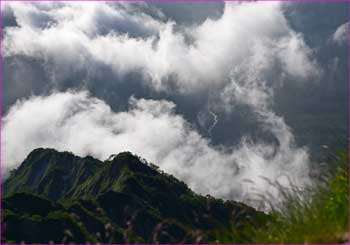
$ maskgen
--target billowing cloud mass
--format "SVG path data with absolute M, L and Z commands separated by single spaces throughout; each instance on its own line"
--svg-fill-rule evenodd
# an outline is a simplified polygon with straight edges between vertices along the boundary
M 335 42 L 339 45 L 345 44 L 347 40 L 349 31 L 349 23 L 347 22 L 338 27 L 336 31 L 334 32 L 333 37 L 332 36 L 334 42 Z
M 318 72 L 317 64 L 311 58 L 312 52 L 304 43 L 302 37 L 293 31 L 288 25 L 281 8 L 281 3 L 259 3 L 240 3 L 226 4 L 222 16 L 217 20 L 208 19 L 198 25 L 191 26 L 177 30 L 176 22 L 163 22 L 145 14 L 139 16 L 137 11 L 133 14 L 122 8 L 107 3 L 88 3 L 80 4 L 74 3 L 42 4 L 30 5 L 23 3 L 10 4 L 20 26 L 7 28 L 4 43 L 4 56 L 24 55 L 45 60 L 48 64 L 48 69 L 52 69 L 53 79 L 57 82 L 71 75 L 72 69 L 79 70 L 87 70 L 93 74 L 99 65 L 108 65 L 119 77 L 137 71 L 143 74 L 145 82 L 156 90 L 165 90 L 171 86 L 175 86 L 179 92 L 191 92 L 211 87 L 223 86 L 228 80 L 231 69 L 243 62 L 249 63 L 252 57 L 258 56 L 271 65 L 269 68 L 280 66 L 283 73 L 302 78 L 311 76 Z M 125 34 L 125 29 L 131 30 Z
M 18 166 L 30 151 L 38 147 L 48 147 L 70 151 L 82 156 L 91 155 L 103 160 L 112 154 L 124 151 L 131 151 L 160 166 L 164 170 L 183 180 L 199 193 L 249 202 L 261 194 L 269 193 L 278 201 L 278 190 L 268 181 L 277 182 L 286 187 L 297 186 L 304 187 L 309 184 L 309 154 L 307 149 L 296 145 L 292 129 L 287 124 L 284 118 L 273 111 L 275 90 L 287 82 L 300 83 L 320 77 L 323 71 L 315 58 L 313 49 L 307 45 L 302 34 L 292 29 L 285 16 L 282 2 L 256 2 L 226 3 L 221 14 L 186 25 L 167 17 L 157 6 L 144 3 L 110 3 L 98 2 L 80 3 L 74 2 L 34 3 L 7 2 L 3 4 L 8 24 L 4 30 L 3 55 L 7 62 L 28 62 L 45 75 L 42 81 L 28 83 L 28 88 L 34 83 L 40 87 L 51 87 L 54 92 L 23 98 L 11 106 L 3 119 L 2 162 L 5 173 Z M 247 107 L 258 126 L 266 135 L 253 141 L 248 134 L 237 140 L 238 144 L 224 145 L 219 143 L 214 145 L 211 138 L 215 127 L 221 121 L 218 112 L 228 117 L 240 106 Z M 197 117 L 205 109 L 214 120 L 208 129 L 209 139 L 200 133 L 194 124 L 184 116 L 169 96 L 185 98 L 182 106 L 191 105 L 197 96 L 201 95 L 207 99 L 207 93 L 213 101 L 205 101 L 203 107 L 192 113 Z M 106 86 L 107 83 L 131 84 L 132 91 L 146 88 L 153 92 L 142 98 L 129 97 L 128 107 L 116 110 L 108 102 L 125 92 L 116 90 L 110 91 L 113 86 Z M 108 96 L 96 98 L 93 93 L 103 87 Z M 27 79 L 14 69 L 15 79 Z M 74 84 L 63 89 L 61 84 Z M 233 130 L 234 124 L 224 130 Z
M 46 97 L 33 97 L 27 100 L 16 103 L 3 120 L 3 139 L 4 148 L 3 163 L 6 168 L 14 168 L 35 147 L 49 147 L 61 150 L 67 150 L 83 156 L 90 155 L 106 160 L 110 154 L 125 151 L 132 151 L 157 164 L 165 171 L 173 174 L 188 183 L 191 188 L 200 193 L 213 195 L 219 197 L 242 200 L 249 202 L 257 193 L 262 194 L 268 192 L 277 199 L 277 190 L 272 186 L 264 178 L 277 182 L 286 187 L 295 184 L 302 186 L 308 184 L 308 155 L 304 149 L 297 149 L 292 146 L 291 136 L 287 129 L 283 127 L 283 120 L 268 112 L 262 116 L 269 122 L 279 137 L 280 145 L 254 144 L 245 139 L 239 146 L 229 148 L 217 147 L 212 146 L 209 140 L 200 136 L 183 117 L 174 113 L 175 105 L 171 102 L 130 98 L 130 107 L 128 111 L 115 113 L 102 101 L 91 97 L 85 92 L 67 92 L 65 93 L 56 93 Z

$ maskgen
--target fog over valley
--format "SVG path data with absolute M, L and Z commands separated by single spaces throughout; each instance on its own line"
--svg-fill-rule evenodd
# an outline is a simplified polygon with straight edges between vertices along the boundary
M 112 154 L 129 151 L 159 166 L 161 170 L 183 181 L 197 193 L 225 199 L 242 201 L 255 207 L 261 195 L 279 201 L 279 190 L 274 183 L 287 188 L 311 186 L 327 156 L 347 145 L 348 109 L 347 61 L 348 7 L 346 3 L 246 2 L 171 3 L 150 2 L 1 2 L 2 16 L 3 95 L 2 100 L 2 175 L 7 178 L 11 170 L 16 169 L 33 149 L 40 147 L 72 152 L 83 157 L 88 155 L 104 161 Z

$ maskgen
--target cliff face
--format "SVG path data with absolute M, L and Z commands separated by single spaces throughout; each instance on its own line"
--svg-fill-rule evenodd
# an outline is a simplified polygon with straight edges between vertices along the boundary
M 52 149 L 35 149 L 3 184 L 3 234 L 2 238 L 3 242 L 47 243 L 51 241 L 58 243 L 83 243 L 87 242 L 114 243 L 147 242 L 152 243 L 209 242 L 216 230 L 225 228 L 229 229 L 233 226 L 260 225 L 269 217 L 241 203 L 197 195 L 188 188 L 186 184 L 167 174 L 160 172 L 155 165 L 141 161 L 139 157 L 127 152 L 118 154 L 103 162 L 90 157 L 81 158 L 67 152 L 58 152 Z

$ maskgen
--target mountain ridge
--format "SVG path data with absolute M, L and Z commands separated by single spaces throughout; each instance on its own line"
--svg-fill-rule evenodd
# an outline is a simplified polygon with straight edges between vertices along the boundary
M 3 222 L 12 229 L 21 230 L 18 226 L 29 223 L 34 227 L 31 234 L 39 234 L 37 229 L 42 229 L 43 223 L 56 223 L 63 231 L 55 233 L 50 230 L 47 234 L 53 234 L 53 242 L 60 242 L 58 238 L 62 236 L 66 237 L 66 241 L 75 243 L 83 240 L 91 242 L 111 242 L 115 243 L 136 242 L 164 242 L 168 243 L 209 241 L 213 231 L 220 228 L 248 224 L 262 225 L 266 220 L 268 216 L 242 203 L 231 201 L 225 201 L 208 196 L 204 197 L 195 193 L 183 182 L 170 175 L 160 171 L 156 165 L 147 162 L 129 152 L 123 152 L 112 156 L 104 162 L 88 156 L 83 158 L 76 156 L 69 152 L 59 152 L 53 149 L 47 149 L 39 148 L 32 151 L 17 169 L 13 171 L 10 176 L 3 184 L 3 206 L 5 210 Z M 48 243 L 39 236 L 18 232 L 16 237 L 5 229 L 3 233 L 6 241 L 13 241 L 17 242 L 26 241 Z M 64 232 L 67 227 L 77 233 L 77 239 L 67 236 Z M 38 213 L 36 206 L 42 206 L 46 213 Z M 78 214 L 78 222 L 70 217 L 71 213 Z M 22 202 L 29 203 L 29 207 L 23 208 Z M 105 225 L 111 227 L 111 231 L 106 231 Z M 102 232 L 110 234 L 102 236 Z M 164 232 L 169 235 L 164 236 Z

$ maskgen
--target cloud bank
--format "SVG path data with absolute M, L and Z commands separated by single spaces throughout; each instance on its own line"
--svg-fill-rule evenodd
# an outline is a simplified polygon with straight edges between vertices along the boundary
M 320 76 L 323 72 L 314 57 L 314 51 L 307 46 L 302 35 L 291 28 L 284 14 L 283 3 L 275 2 L 256 2 L 226 3 L 220 16 L 205 18 L 189 25 L 179 24 L 153 5 L 142 3 L 78 3 L 74 2 L 40 3 L 3 2 L 10 24 L 4 29 L 3 54 L 6 61 L 20 57 L 35 61 L 47 79 L 36 83 L 41 88 L 45 82 L 56 92 L 22 99 L 12 105 L 3 119 L 3 142 L 2 162 L 6 172 L 16 167 L 33 148 L 48 147 L 71 151 L 79 155 L 91 155 L 103 160 L 112 154 L 122 151 L 131 151 L 159 165 L 164 170 L 183 180 L 197 192 L 223 198 L 241 200 L 248 202 L 259 194 L 269 193 L 278 201 L 278 192 L 267 180 L 278 182 L 287 188 L 293 185 L 304 187 L 310 183 L 308 175 L 309 155 L 307 149 L 296 146 L 292 130 L 286 123 L 283 117 L 273 112 L 274 92 L 287 81 L 299 82 Z M 211 139 L 202 136 L 188 118 L 176 112 L 177 105 L 168 99 L 159 98 L 161 93 L 168 95 L 182 95 L 191 103 L 193 97 L 210 94 L 214 99 L 206 102 L 200 110 L 207 110 L 213 121 L 208 130 L 210 138 L 220 119 L 219 112 L 227 116 L 233 114 L 240 105 L 248 107 L 257 124 L 272 140 L 261 139 L 253 140 L 246 136 L 238 140 L 239 144 L 227 146 L 213 145 Z M 131 84 L 130 75 L 136 75 L 136 83 L 148 88 L 157 95 L 154 99 L 129 98 L 128 109 L 112 110 L 106 99 L 121 96 L 123 91 L 111 90 L 107 83 Z M 100 98 L 90 95 L 102 88 L 107 96 Z M 62 84 L 72 84 L 67 92 L 61 92 Z M 19 82 L 25 84 L 26 76 L 18 76 Z M 204 114 L 203 125 L 207 124 Z
M 27 100 L 20 101 L 14 105 L 3 120 L 3 166 L 8 169 L 16 167 L 33 148 L 40 147 L 47 147 L 70 151 L 82 156 L 91 155 L 100 159 L 107 159 L 110 154 L 125 151 L 131 151 L 136 153 L 150 161 L 160 165 L 161 169 L 174 175 L 188 183 L 191 188 L 200 193 L 224 198 L 248 201 L 255 197 L 257 193 L 262 194 L 268 191 L 277 198 L 277 191 L 264 178 L 278 182 L 287 188 L 292 184 L 303 186 L 309 183 L 308 172 L 308 156 L 306 150 L 294 148 L 288 138 L 280 139 L 280 145 L 254 144 L 248 140 L 243 140 L 239 146 L 228 148 L 212 146 L 209 140 L 198 134 L 184 118 L 174 112 L 175 105 L 171 102 L 163 100 L 159 101 L 131 98 L 129 111 L 115 113 L 103 101 L 89 96 L 87 92 L 67 92 L 54 94 L 44 97 L 33 97 Z M 275 116 L 267 113 L 263 116 L 275 123 Z M 286 130 L 275 126 L 276 130 Z
M 156 91 L 165 90 L 172 93 L 174 86 L 176 92 L 187 93 L 215 87 L 221 88 L 228 82 L 230 71 L 242 62 L 249 62 L 252 57 L 263 54 L 266 61 L 274 67 L 279 66 L 282 73 L 299 78 L 305 78 L 319 72 L 316 61 L 312 59 L 312 52 L 303 41 L 302 37 L 290 28 L 283 14 L 282 3 L 236 3 L 226 4 L 222 16 L 214 20 L 209 18 L 197 25 L 180 27 L 173 21 L 161 21 L 163 15 L 158 12 L 158 18 L 136 11 L 128 11 L 131 5 L 116 5 L 104 3 L 86 3 L 82 4 L 72 3 L 42 4 L 9 3 L 19 26 L 7 28 L 4 43 L 4 57 L 23 55 L 44 60 L 55 82 L 67 79 L 75 71 L 85 70 L 90 77 L 98 71 L 99 66 L 105 65 L 112 68 L 117 76 L 122 77 L 133 72 L 141 73 L 146 84 Z

